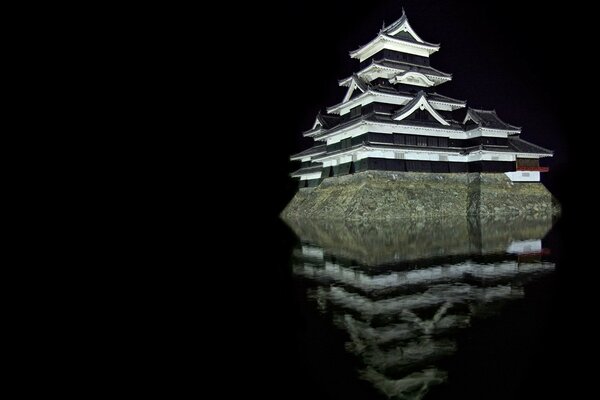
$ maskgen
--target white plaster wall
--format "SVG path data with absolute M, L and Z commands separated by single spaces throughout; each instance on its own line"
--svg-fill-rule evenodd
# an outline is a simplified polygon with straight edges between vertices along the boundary
M 321 177 L 321 171 L 313 173 L 301 175 L 300 180 L 306 180 L 317 179 Z
M 512 172 L 506 172 L 505 174 L 511 181 L 516 182 L 536 182 L 540 181 L 540 171 L 514 171 Z
M 469 161 L 483 161 L 481 160 L 490 161 L 509 161 L 507 162 L 515 161 L 516 159 L 514 154 L 506 153 L 481 153 L 472 153 L 467 156 Z
M 352 157 L 351 153 L 350 155 L 346 155 L 342 156 L 339 157 L 338 162 L 340 164 L 345 164 L 343 163 L 351 162 L 353 157 Z
M 340 130 L 323 139 L 327 141 L 327 144 L 331 144 L 336 143 L 346 138 L 359 136 L 368 132 L 392 134 L 393 133 L 400 133 L 418 135 L 440 137 L 444 137 L 452 139 L 467 139 L 480 136 L 489 137 L 507 137 L 507 133 L 501 131 L 475 130 L 466 132 L 457 130 L 444 129 L 442 125 L 438 128 L 412 126 L 408 125 L 401 125 L 381 123 L 377 122 L 364 121 L 356 125 L 347 127 Z
M 466 155 L 454 154 L 443 152 L 438 152 L 425 148 L 421 151 L 413 151 L 404 149 L 400 150 L 392 149 L 376 149 L 362 148 L 353 150 L 343 155 L 333 156 L 329 159 L 323 161 L 324 166 L 336 165 L 354 160 L 354 161 L 369 158 L 404 159 L 413 160 L 436 161 L 465 162 L 482 161 L 504 161 L 511 162 L 515 161 L 515 156 L 511 154 L 501 153 L 477 153 Z M 521 181 L 530 180 L 532 181 L 539 180 L 539 172 L 518 171 L 519 176 L 515 175 L 515 179 L 520 179 Z M 520 176 L 524 173 L 529 173 L 530 175 Z

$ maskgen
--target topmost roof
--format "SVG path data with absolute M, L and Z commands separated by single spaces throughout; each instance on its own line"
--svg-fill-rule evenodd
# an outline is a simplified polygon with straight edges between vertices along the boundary
M 380 32 L 380 33 L 397 38 L 403 40 L 416 43 L 433 46 L 439 46 L 439 44 L 435 44 L 427 42 L 420 38 L 412 28 L 409 23 L 405 12 L 403 7 L 402 9 L 402 16 L 396 21 L 387 27 L 383 27 Z
M 439 50 L 440 45 L 427 42 L 420 38 L 411 27 L 404 11 L 401 18 L 388 27 L 382 27 L 377 36 L 368 43 L 349 53 L 352 58 L 358 58 L 361 62 L 379 51 L 383 48 L 391 49 L 392 50 L 426 57 Z

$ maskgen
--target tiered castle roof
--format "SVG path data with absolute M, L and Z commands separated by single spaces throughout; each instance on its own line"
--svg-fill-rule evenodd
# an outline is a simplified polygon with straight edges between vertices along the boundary
M 413 30 L 404 11 L 399 20 L 380 30 L 374 39 L 350 53 L 351 57 L 360 61 L 359 71 L 337 82 L 348 90 L 339 104 L 327 107 L 325 112 L 319 111 L 312 127 L 302 134 L 316 141 L 316 145 L 290 157 L 305 163 L 292 175 L 304 181 L 312 181 L 312 187 L 328 176 L 358 172 L 372 167 L 368 159 L 417 160 L 419 171 L 475 172 L 515 172 L 525 158 L 529 172 L 538 165 L 539 158 L 552 156 L 552 151 L 520 139 L 521 128 L 503 121 L 494 110 L 467 108 L 466 102 L 437 93 L 433 88 L 451 80 L 453 76 L 430 66 L 429 56 L 439 50 L 440 46 L 424 40 Z M 393 166 L 395 171 L 410 171 L 411 165 L 398 161 Z M 340 166 L 334 171 L 319 175 L 317 170 Z M 512 174 L 510 179 L 518 179 L 518 175 Z M 378 165 L 393 165 L 389 162 Z

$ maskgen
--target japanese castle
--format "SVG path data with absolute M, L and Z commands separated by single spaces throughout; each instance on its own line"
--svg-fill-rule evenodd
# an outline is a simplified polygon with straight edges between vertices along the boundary
M 496 111 L 468 108 L 465 101 L 451 98 L 436 92 L 437 86 L 452 80 L 452 75 L 431 67 L 429 56 L 440 49 L 440 45 L 426 42 L 413 30 L 403 10 L 401 18 L 389 26 L 382 28 L 373 40 L 352 52 L 350 56 L 360 62 L 358 72 L 339 81 L 339 85 L 347 88 L 346 94 L 340 103 L 328 107 L 325 112 L 319 112 L 311 129 L 307 130 L 303 135 L 316 141 L 314 146 L 290 157 L 292 161 L 301 161 L 301 167 L 291 175 L 298 178 L 300 188 L 316 188 L 324 179 L 369 171 L 418 172 L 439 174 L 450 173 L 484 173 L 505 174 L 509 182 L 540 182 L 540 173 L 549 170 L 539 164 L 540 158 L 553 156 L 551 151 L 520 138 L 521 128 L 503 121 Z

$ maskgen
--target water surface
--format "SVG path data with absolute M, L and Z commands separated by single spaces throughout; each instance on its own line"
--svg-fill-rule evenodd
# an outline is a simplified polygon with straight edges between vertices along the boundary
M 536 284 L 541 285 L 554 273 L 555 265 L 550 258 L 551 250 L 545 244 L 544 238 L 553 225 L 550 217 L 488 218 L 412 219 L 378 223 L 286 220 L 300 240 L 292 253 L 292 267 L 299 295 L 305 297 L 307 313 L 317 313 L 318 330 L 305 345 L 316 368 L 313 372 L 319 382 L 327 382 L 328 374 L 337 381 L 328 389 L 334 399 L 339 386 L 354 387 L 361 398 L 427 399 L 469 395 L 507 396 L 521 388 L 519 368 L 525 368 L 533 355 L 524 351 L 521 359 L 515 359 L 512 373 L 506 374 L 511 362 L 502 353 L 502 345 L 510 348 L 507 354 L 528 346 L 539 332 L 539 327 L 522 321 L 529 312 L 540 312 L 540 298 L 529 300 L 528 288 Z M 478 379 L 489 379 L 489 389 L 479 387 Z M 495 377 L 490 378 L 488 374 L 505 374 L 507 379 Z M 349 396 L 342 389 L 337 392 L 341 398 Z M 506 380 L 507 387 L 493 388 Z M 322 353 L 311 348 L 327 347 Z

